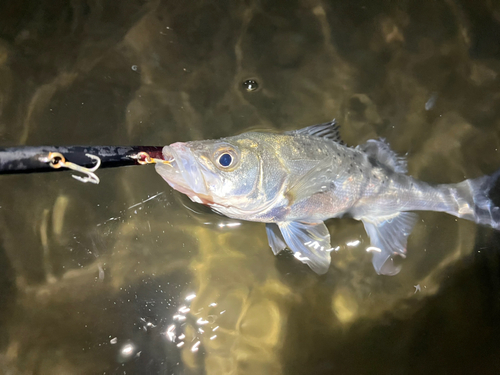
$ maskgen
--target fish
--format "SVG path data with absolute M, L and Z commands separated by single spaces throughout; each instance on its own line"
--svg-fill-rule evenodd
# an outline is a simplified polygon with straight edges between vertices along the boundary
M 265 223 L 269 246 L 275 255 L 287 248 L 293 252 L 296 258 L 320 275 L 328 271 L 331 261 L 331 238 L 324 221 L 334 218 L 349 217 L 362 222 L 370 241 L 373 265 L 376 272 L 383 275 L 396 275 L 402 267 L 394 262 L 395 257 L 406 255 L 408 238 L 417 220 L 416 211 L 432 211 L 443 212 L 500 230 L 500 210 L 488 196 L 500 172 L 456 183 L 432 185 L 408 175 L 406 158 L 396 154 L 384 139 L 372 139 L 355 147 L 349 147 L 341 140 L 339 126 L 334 121 L 310 126 L 297 130 L 281 132 L 249 132 L 216 140 L 205 140 L 173 143 L 162 149 L 163 157 L 170 162 L 155 164 L 156 172 L 174 189 L 188 196 L 192 201 L 209 206 L 215 211 L 230 218 Z

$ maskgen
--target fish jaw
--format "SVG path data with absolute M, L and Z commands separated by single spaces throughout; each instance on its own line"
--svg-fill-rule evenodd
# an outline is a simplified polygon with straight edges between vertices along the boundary
M 174 189 L 186 195 L 194 202 L 208 205 L 213 203 L 213 199 L 207 188 L 200 165 L 190 148 L 184 143 L 179 142 L 163 148 L 162 153 L 165 160 L 172 160 L 167 164 L 157 163 L 155 167 L 157 173 L 161 175 L 164 180 Z

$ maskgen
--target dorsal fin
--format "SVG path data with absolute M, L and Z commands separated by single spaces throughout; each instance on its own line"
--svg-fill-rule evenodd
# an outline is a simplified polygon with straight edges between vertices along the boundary
M 357 146 L 357 148 L 373 158 L 377 162 L 382 165 L 392 170 L 397 173 L 407 173 L 407 166 L 406 159 L 397 155 L 390 147 L 388 143 L 383 139 L 378 140 L 368 140 L 365 144 Z
M 328 139 L 336 142 L 342 144 L 344 144 L 340 137 L 339 128 L 341 128 L 337 124 L 335 118 L 331 121 L 326 123 L 318 124 L 310 126 L 297 130 L 285 132 L 285 134 L 293 135 L 298 134 L 313 136 Z

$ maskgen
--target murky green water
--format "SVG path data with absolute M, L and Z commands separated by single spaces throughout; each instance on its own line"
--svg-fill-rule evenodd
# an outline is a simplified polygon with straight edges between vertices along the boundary
M 273 257 L 262 224 L 236 222 L 211 213 L 171 191 L 151 166 L 98 171 L 102 184 L 93 187 L 74 181 L 68 173 L 0 177 L 0 374 L 419 374 L 498 373 L 500 369 L 500 233 L 438 213 L 424 213 L 410 238 L 408 256 L 399 275 L 391 277 L 376 276 L 365 248 L 370 245 L 360 223 L 347 219 L 328 222 L 335 251 L 329 273 L 319 277 L 288 254 Z M 21 0 L 0 3 L 0 145 L 122 144 L 162 145 L 174 142 L 230 135 L 253 128 L 293 129 L 338 118 L 345 141 L 352 146 L 374 137 L 385 137 L 399 154 L 408 153 L 410 174 L 433 183 L 455 182 L 493 172 L 500 167 L 500 7 L 496 1 L 247 1 L 39 1 Z M 249 78 L 257 82 L 259 89 L 247 92 Z

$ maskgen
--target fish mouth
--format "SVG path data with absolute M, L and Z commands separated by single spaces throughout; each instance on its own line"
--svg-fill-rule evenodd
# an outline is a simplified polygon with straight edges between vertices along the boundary
M 213 199 L 208 191 L 202 171 L 202 167 L 198 162 L 196 157 L 188 146 L 184 143 L 179 142 L 163 148 L 162 153 L 165 160 L 172 160 L 167 164 L 156 163 L 155 169 L 172 188 L 188 196 L 192 201 L 208 205 L 213 204 Z

